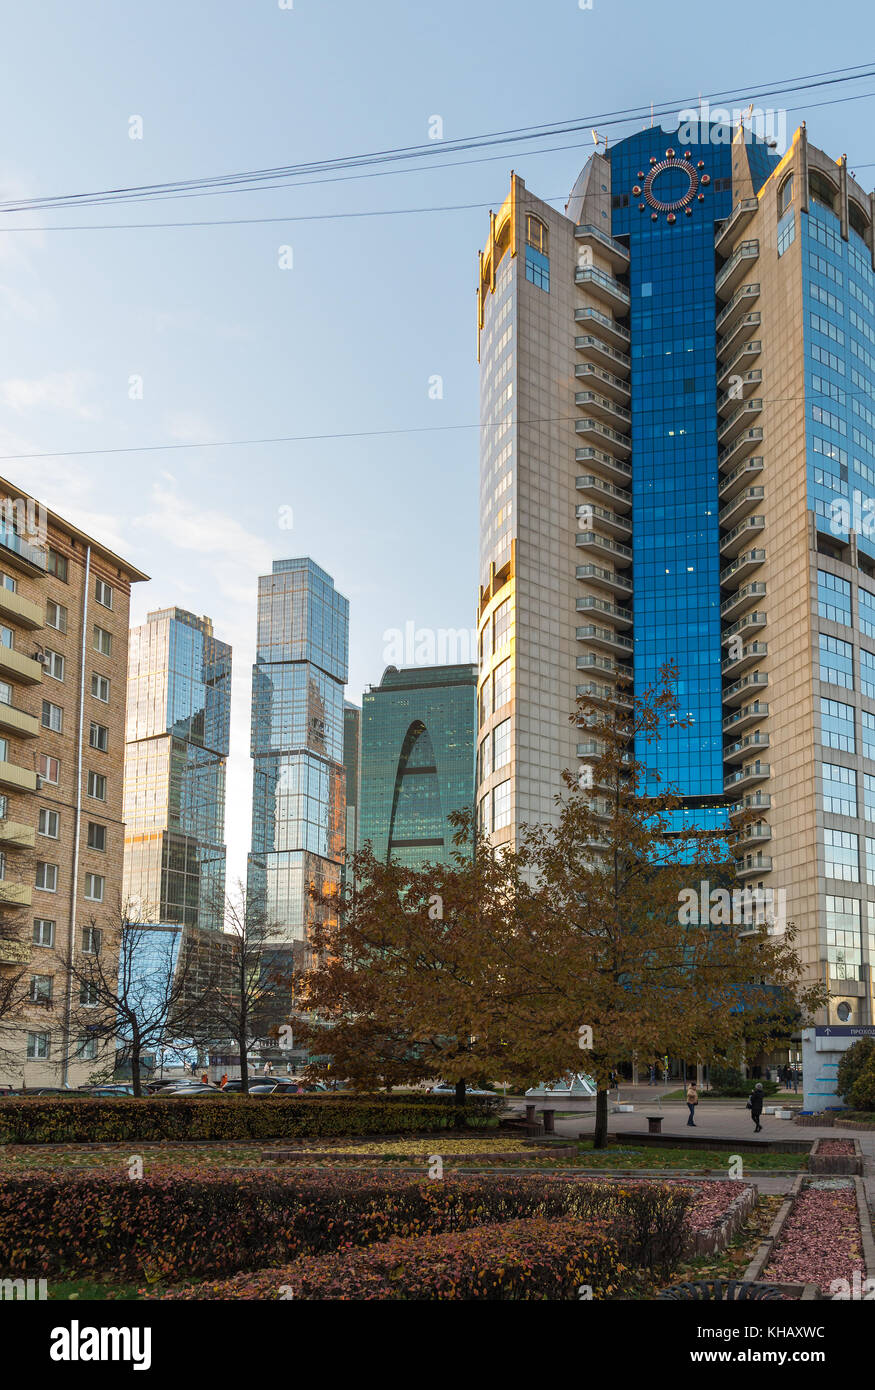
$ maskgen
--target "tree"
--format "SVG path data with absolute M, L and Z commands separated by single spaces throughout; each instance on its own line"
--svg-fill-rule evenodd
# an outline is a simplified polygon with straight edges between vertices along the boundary
M 584 1066 L 597 1082 L 596 1147 L 607 1144 L 607 1095 L 611 1074 L 627 1061 L 653 1062 L 665 1053 L 697 1060 L 738 1058 L 746 1042 L 766 1047 L 781 1011 L 775 1008 L 776 995 L 809 1013 L 825 1000 L 822 986 L 802 984 L 803 967 L 793 947 L 795 928 L 769 922 L 768 904 L 745 895 L 739 883 L 710 892 L 711 884 L 730 884 L 729 830 L 695 824 L 679 795 L 662 789 L 657 775 L 642 762 L 667 729 L 683 727 L 674 690 L 677 671 L 667 665 L 656 683 L 636 699 L 622 691 L 612 704 L 581 698 L 573 720 L 588 737 L 584 747 L 592 773 L 564 775 L 565 791 L 557 795 L 558 823 L 525 828 L 518 860 L 534 887 L 512 932 L 503 939 L 503 1006 L 512 1001 L 512 1016 L 504 1021 L 517 1072 L 551 1077 Z
M 844 1099 L 848 1100 L 855 1085 L 862 1072 L 875 1066 L 875 1039 L 863 1036 L 842 1054 L 837 1070 L 836 1093 Z M 875 1108 L 856 1104 L 854 1108 Z
M 5 1071 L 20 1072 L 22 1055 L 21 1039 L 25 1023 L 28 994 L 27 946 L 21 941 L 19 924 L 7 919 L 0 919 L 0 1066 Z

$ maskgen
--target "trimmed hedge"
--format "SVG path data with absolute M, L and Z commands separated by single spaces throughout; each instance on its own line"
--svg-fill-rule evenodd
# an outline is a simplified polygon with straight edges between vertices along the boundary
M 188 1170 L 137 1180 L 128 1179 L 126 1170 L 112 1175 L 96 1172 L 20 1174 L 0 1183 L 0 1272 L 13 1269 L 23 1276 L 71 1275 L 110 1271 L 121 1279 L 169 1282 L 183 1278 L 225 1277 L 242 1270 L 285 1264 L 298 1256 L 372 1245 L 396 1236 L 415 1237 L 532 1217 L 543 1219 L 610 1222 L 624 1262 L 670 1273 L 692 1240 L 687 1218 L 693 1192 L 678 1184 L 561 1181 L 544 1176 L 448 1177 L 436 1181 L 398 1174 L 338 1172 L 302 1176 L 257 1172 L 208 1172 L 195 1175 Z
M 393 1238 L 368 1250 L 344 1251 L 321 1257 L 307 1256 L 288 1266 L 249 1274 L 215 1285 L 199 1285 L 163 1295 L 167 1298 L 202 1300 L 207 1299 L 383 1300 L 404 1301 L 579 1299 L 584 1288 L 592 1298 L 622 1297 L 634 1284 L 634 1272 L 621 1262 L 619 1246 L 607 1223 L 568 1221 L 559 1226 L 540 1217 L 482 1226 L 474 1230 L 410 1238 Z
M 383 1099 L 353 1100 L 338 1097 L 314 1098 L 229 1096 L 221 1099 L 102 1098 L 58 1097 L 10 1098 L 0 1101 L 0 1143 L 131 1142 L 208 1139 L 223 1140 L 289 1138 L 348 1137 L 435 1131 L 494 1124 L 486 1110 L 435 1103 L 388 1101 Z

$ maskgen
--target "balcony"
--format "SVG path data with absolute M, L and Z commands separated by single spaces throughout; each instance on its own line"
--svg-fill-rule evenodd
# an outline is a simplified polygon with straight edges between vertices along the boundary
M 31 906 L 32 902 L 32 889 L 31 885 L 12 882 L 7 880 L 0 880 L 0 906 L 13 907 Z M 19 943 L 0 943 L 0 950 L 10 946 L 14 947 Z M 18 959 L 27 959 L 27 956 L 15 958 Z
M 718 519 L 721 527 L 733 528 L 745 515 L 764 500 L 764 489 L 761 485 L 747 488 L 740 492 L 723 507 L 719 510 Z
M 628 428 L 631 421 L 631 412 L 623 406 L 609 398 L 588 390 L 575 392 L 575 405 L 579 408 L 586 409 L 596 417 L 611 425 Z
M 624 596 L 631 595 L 633 588 L 632 580 L 625 576 L 595 564 L 585 564 L 576 567 L 576 579 L 588 582 L 596 587 Z
M 756 671 L 742 677 L 723 691 L 723 703 L 730 706 L 743 703 L 751 695 L 756 695 L 768 686 L 768 677 L 767 673 Z
M 584 324 L 607 338 L 608 342 L 622 349 L 630 343 L 630 335 L 628 329 L 616 322 L 612 316 L 592 307 L 588 306 L 579 308 L 574 311 L 574 323 Z
M 747 367 L 760 355 L 762 348 L 762 343 L 760 339 L 751 339 L 745 343 L 725 362 L 718 369 L 718 387 L 729 389 L 723 384 L 728 382 L 729 376 L 737 373 L 740 367 Z
M 0 520 L 0 554 L 5 562 L 11 563 L 14 567 L 30 574 L 44 575 L 46 571 L 47 553 L 43 547 L 29 543 L 4 521 Z
M 744 585 L 722 602 L 720 608 L 721 617 L 727 619 L 741 612 L 752 603 L 765 596 L 767 592 L 767 584 L 762 581 L 756 581 Z
M 630 463 L 612 456 L 600 449 L 587 446 L 575 449 L 575 460 L 579 463 L 588 463 L 605 473 L 616 482 L 622 485 L 631 480 L 632 474 L 632 467 Z
M 37 684 L 42 681 L 42 667 L 40 663 L 32 658 L 23 655 L 13 648 L 0 644 L 0 676 L 12 680 L 30 685 Z
M 35 791 L 37 787 L 37 774 L 32 770 L 4 760 L 0 760 L 0 785 L 19 791 Z
M 765 529 L 765 518 L 761 515 L 751 515 L 746 518 L 723 537 L 720 542 L 720 551 L 722 556 L 737 556 L 749 542 Z
M 589 334 L 576 335 L 574 342 L 576 350 L 615 371 L 622 369 L 629 370 L 631 363 L 629 356 L 618 349 L 610 345 L 597 336 Z
M 32 631 L 44 627 L 45 617 L 44 607 L 5 587 L 0 586 L 0 619 L 12 622 L 18 626 Z
M 745 670 L 767 656 L 768 652 L 768 644 L 755 641 L 743 647 L 742 651 L 736 656 L 725 659 L 722 663 L 722 673 L 724 677 L 733 677 Z
M 733 842 L 735 846 L 739 848 L 744 844 L 768 843 L 772 837 L 771 827 L 766 822 L 758 822 L 742 827 L 739 831 Z
M 579 522 L 585 526 L 596 524 L 613 536 L 629 538 L 632 533 L 632 527 L 631 518 L 622 516 L 610 509 L 589 503 L 578 504 L 576 511 L 576 516 Z
M 575 421 L 575 430 L 577 434 L 587 437 L 595 444 L 608 444 L 619 453 L 627 458 L 631 452 L 631 438 L 627 435 L 611 428 L 590 417 L 585 417 Z
M 603 614 L 612 620 L 618 628 L 630 628 L 634 619 L 630 609 L 620 607 L 612 603 L 593 596 L 586 595 L 578 598 L 576 602 L 576 611 L 596 614 Z
M 715 282 L 715 289 L 719 299 L 728 300 L 740 284 L 751 265 L 759 257 L 759 240 L 752 239 L 741 242 L 717 275 Z
M 627 382 L 616 376 L 611 372 L 591 362 L 576 363 L 575 370 L 575 377 L 586 381 L 598 386 L 608 396 L 621 403 L 630 401 L 630 388 Z
M 723 719 L 722 727 L 725 734 L 736 734 L 768 717 L 769 711 L 768 702 L 756 700 Z
M 740 434 L 725 448 L 718 452 L 718 466 L 721 471 L 727 471 L 749 455 L 757 445 L 763 442 L 763 431 L 761 427 L 754 427 Z
M 762 384 L 762 369 L 752 369 L 743 374 L 735 373 L 737 380 L 733 382 L 730 390 L 718 397 L 717 404 L 718 413 L 724 417 L 730 415 L 736 407 L 738 402 L 746 400 L 753 394 L 754 390 Z
M 724 752 L 724 762 L 731 764 L 740 761 L 750 753 L 769 747 L 770 741 L 768 733 L 761 732 L 743 737 L 728 745 Z
M 632 504 L 632 496 L 630 492 L 605 481 L 591 474 L 577 476 L 576 481 L 576 490 L 596 502 L 600 500 L 610 499 L 615 509 L 621 511 L 628 511 Z
M 579 266 L 575 268 L 574 282 L 600 303 L 621 314 L 628 312 L 630 301 L 629 290 L 610 274 L 593 266 Z
M 34 827 L 22 823 L 3 819 L 5 820 L 0 820 L 0 845 L 8 845 L 21 848 L 33 848 L 35 844 L 35 831 Z
M 631 655 L 633 650 L 633 640 L 613 630 L 592 624 L 587 624 L 576 628 L 576 638 L 599 648 L 622 655 Z
M 771 795 L 761 790 L 747 794 L 729 807 L 729 816 L 731 820 L 751 813 L 771 809 Z
M 633 703 L 630 695 L 620 690 L 616 686 L 604 685 L 592 681 L 576 686 L 576 696 L 585 698 L 606 705 L 611 705 L 624 708 L 631 708 Z
M 716 355 L 719 361 L 724 360 L 727 354 L 734 353 L 742 343 L 751 338 L 761 325 L 761 315 L 758 310 L 743 315 L 739 318 L 733 318 L 731 325 L 725 325 L 727 330 L 724 336 L 718 340 L 716 347 Z
M 753 478 L 763 473 L 764 467 L 764 459 L 760 456 L 754 456 L 745 460 L 722 480 L 719 486 L 719 495 L 721 500 L 724 504 L 730 499 Z
M 40 726 L 39 721 L 36 716 L 27 713 L 11 705 L 0 702 L 0 732 L 26 738 L 39 736 Z
M 593 224 L 577 224 L 574 233 L 575 240 L 589 246 L 607 259 L 614 270 L 621 272 L 628 271 L 630 263 L 630 251 L 611 236 Z
M 764 563 L 766 558 L 766 550 L 762 548 L 755 548 L 738 556 L 732 563 L 720 572 L 720 585 L 727 588 L 737 588 L 742 578 L 754 571 Z
M 718 424 L 718 441 L 723 447 L 727 446 L 762 412 L 763 404 L 762 398 L 755 397 L 746 401 L 724 420 Z
M 576 534 L 576 547 L 590 551 L 596 555 L 600 554 L 609 555 L 614 559 L 614 563 L 626 567 L 632 564 L 633 553 L 630 547 L 594 532 L 589 531 Z
M 737 236 L 748 224 L 757 211 L 759 205 L 757 197 L 750 197 L 739 201 L 717 232 L 715 239 L 715 249 L 719 255 L 723 256 L 729 252 Z
M 765 612 L 757 610 L 736 621 L 736 622 L 722 632 L 722 643 L 728 643 L 732 638 L 741 633 L 764 628 L 767 623 L 767 616 Z
M 754 763 L 744 767 L 728 776 L 724 781 L 724 790 L 728 792 L 740 790 L 746 787 L 755 785 L 768 779 L 770 775 L 770 764 L 758 761 Z
M 735 870 L 737 878 L 745 878 L 771 872 L 773 865 L 772 857 L 760 854 L 743 856 L 744 858 L 735 860 Z
M 627 679 L 632 679 L 632 666 L 618 662 L 611 658 L 587 652 L 576 657 L 576 669 L 583 671 L 590 671 L 594 673 L 611 673 Z

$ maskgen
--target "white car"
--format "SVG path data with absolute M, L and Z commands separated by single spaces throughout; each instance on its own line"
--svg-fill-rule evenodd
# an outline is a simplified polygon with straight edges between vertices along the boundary
M 427 1094 L 442 1096 L 455 1096 L 456 1085 L 442 1082 L 430 1088 Z M 465 1097 L 500 1099 L 498 1093 L 488 1090 L 473 1088 L 466 1085 Z

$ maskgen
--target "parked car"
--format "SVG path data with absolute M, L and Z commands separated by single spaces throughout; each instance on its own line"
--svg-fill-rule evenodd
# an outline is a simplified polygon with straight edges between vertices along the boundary
M 107 1084 L 80 1087 L 76 1094 L 85 1096 L 105 1098 L 110 1097 L 129 1097 L 134 1095 L 134 1088 L 132 1083 L 105 1083 Z
M 437 1096 L 455 1096 L 455 1085 L 441 1082 L 431 1088 L 425 1093 Z M 500 1099 L 497 1093 L 493 1091 L 466 1086 L 465 1094 L 467 1098 L 487 1098 Z

